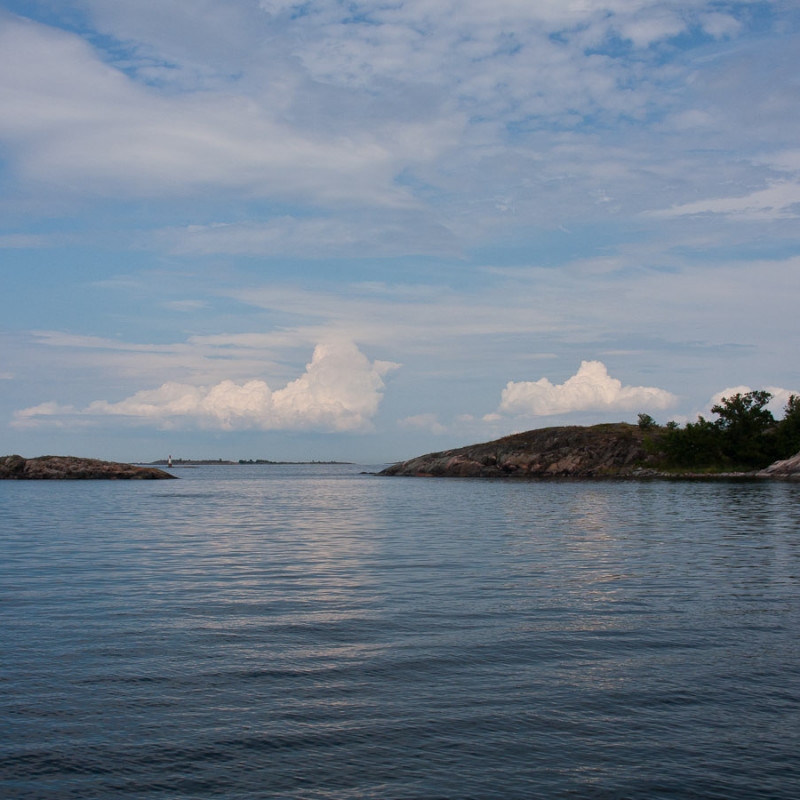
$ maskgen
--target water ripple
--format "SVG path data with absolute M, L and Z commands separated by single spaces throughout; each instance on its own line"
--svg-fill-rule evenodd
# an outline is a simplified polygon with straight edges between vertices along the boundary
M 800 796 L 800 502 L 800 487 L 787 485 L 554 483 L 529 485 L 472 481 L 394 481 L 358 475 L 359 468 L 322 466 L 297 468 L 205 468 L 186 472 L 179 486 L 65 485 L 0 485 L 0 511 L 7 522 L 0 538 L 0 623 L 4 635 L 0 668 L 0 795 L 18 800 L 194 798 L 296 798 L 306 800 L 385 798 L 765 798 L 789 800 Z

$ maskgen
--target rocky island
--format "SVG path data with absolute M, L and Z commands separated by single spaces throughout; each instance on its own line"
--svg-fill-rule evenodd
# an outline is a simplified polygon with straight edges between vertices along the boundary
M 783 419 L 776 420 L 768 407 L 773 395 L 764 389 L 722 397 L 710 410 L 719 418 L 712 421 L 701 416 L 681 428 L 675 420 L 660 426 L 649 414 L 639 413 L 637 425 L 622 423 L 542 428 L 512 435 L 493 441 L 425 455 L 391 466 L 379 474 L 384 475 L 471 477 L 584 478 L 675 478 L 686 479 L 730 477 L 800 480 L 800 396 L 791 395 L 786 403 Z
M 643 471 L 651 458 L 645 448 L 645 433 L 634 425 L 618 423 L 587 427 L 572 426 L 538 429 L 512 435 L 493 441 L 425 455 L 391 466 L 382 471 L 381 475 L 444 476 L 455 477 L 605 477 L 627 475 Z
M 128 480 L 167 479 L 176 477 L 158 468 L 136 466 L 125 463 L 110 462 L 97 459 L 81 458 L 66 456 L 44 456 L 28 459 L 18 455 L 0 456 L 0 479 L 17 480 L 91 480 L 95 479 Z
M 378 474 L 388 476 L 522 478 L 694 478 L 733 477 L 800 479 L 800 454 L 762 470 L 742 471 L 702 471 L 665 469 L 659 446 L 660 432 L 627 423 L 611 423 L 591 426 L 571 426 L 537 429 L 504 437 L 494 441 L 424 455 L 388 467 Z

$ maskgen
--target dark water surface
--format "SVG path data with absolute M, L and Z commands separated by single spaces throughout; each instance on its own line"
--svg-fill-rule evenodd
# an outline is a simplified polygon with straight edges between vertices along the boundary
M 239 466 L 182 469 L 180 482 L 0 482 L 0 796 L 16 800 L 134 798 L 786 798 L 800 798 L 800 485 L 761 483 L 535 483 L 377 478 L 349 466 Z

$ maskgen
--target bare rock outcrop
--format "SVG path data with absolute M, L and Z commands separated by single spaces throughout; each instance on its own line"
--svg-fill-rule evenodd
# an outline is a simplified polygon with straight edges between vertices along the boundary
M 624 423 L 589 426 L 573 426 L 538 429 L 505 437 L 495 441 L 425 455 L 391 466 L 379 474 L 384 475 L 462 477 L 507 477 L 530 478 L 561 477 L 623 477 L 648 474 L 652 457 L 645 446 L 646 433 L 637 426 Z
M 777 478 L 781 479 L 800 480 L 800 452 L 791 458 L 775 462 L 768 467 L 757 473 L 758 477 Z
M 18 455 L 0 457 L 0 479 L 21 480 L 67 480 L 110 479 L 114 480 L 129 479 L 139 480 L 146 479 L 166 479 L 176 477 L 155 467 L 142 467 L 124 463 L 110 462 L 97 459 L 78 458 L 67 456 L 44 456 L 26 459 Z

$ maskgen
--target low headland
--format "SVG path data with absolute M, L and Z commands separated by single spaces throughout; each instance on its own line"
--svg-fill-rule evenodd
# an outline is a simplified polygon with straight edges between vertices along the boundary
M 15 480 L 94 480 L 98 479 L 117 480 L 138 480 L 171 479 L 176 477 L 155 467 L 145 466 L 136 466 L 131 464 L 105 461 L 97 459 L 50 455 L 27 459 L 19 455 L 0 456 L 0 479 Z
M 800 480 L 800 398 L 792 396 L 787 404 L 784 418 L 778 422 L 766 408 L 771 396 L 768 392 L 757 391 L 726 398 L 711 409 L 719 418 L 712 422 L 701 417 L 682 428 L 673 422 L 660 426 L 648 414 L 640 414 L 638 424 L 612 423 L 589 426 L 568 426 L 537 429 L 511 435 L 489 442 L 423 455 L 388 467 L 380 475 L 448 477 L 517 478 L 713 479 L 718 478 Z

